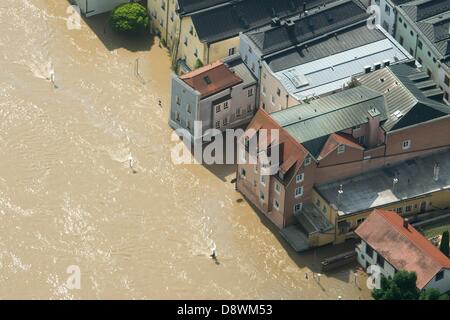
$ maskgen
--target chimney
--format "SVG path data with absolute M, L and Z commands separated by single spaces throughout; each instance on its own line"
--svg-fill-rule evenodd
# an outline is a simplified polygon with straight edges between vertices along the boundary
M 338 191 L 338 196 L 337 200 L 338 204 L 338 208 L 340 206 L 340 202 L 341 202 L 344 191 L 343 190 L 343 186 L 341 183 Z
M 440 168 L 439 162 L 435 162 L 434 167 L 434 178 L 433 176 L 434 181 L 438 181 L 439 180 L 439 176 Z
M 392 190 L 393 188 L 393 193 L 397 192 L 396 191 L 396 185 L 398 184 L 399 180 L 396 176 L 393 180 L 393 185 Z
M 408 218 L 404 218 L 403 221 L 403 227 L 406 229 L 408 229 L 409 223 L 409 219 Z

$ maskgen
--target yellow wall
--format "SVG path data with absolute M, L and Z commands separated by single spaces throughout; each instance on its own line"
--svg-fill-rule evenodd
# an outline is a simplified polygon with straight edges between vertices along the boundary
M 380 209 L 393 211 L 397 211 L 397 209 L 402 208 L 401 216 L 408 217 L 420 213 L 421 203 L 426 202 L 426 208 L 425 212 L 429 212 L 450 207 L 450 190 L 441 190 L 427 195 L 402 201 L 384 206 L 376 207 Z M 349 234 L 339 234 L 339 230 L 335 218 L 337 213 L 314 189 L 312 199 L 313 203 L 317 208 L 317 200 L 320 199 L 320 211 L 325 204 L 326 209 L 326 213 L 324 213 L 331 223 L 331 224 L 336 225 L 336 239 L 332 236 L 325 234 L 315 234 L 310 237 L 310 245 L 314 246 L 315 244 L 319 246 L 331 243 L 337 244 L 344 242 L 347 238 Z M 337 222 L 346 221 L 350 223 L 350 232 L 355 230 L 360 223 L 372 212 L 373 208 L 349 216 L 339 217 Z M 406 213 L 406 206 L 411 206 L 411 210 Z
M 235 49 L 235 53 L 236 55 L 239 51 L 239 43 L 240 39 L 239 36 L 231 38 L 215 43 L 211 44 L 209 50 L 209 61 L 210 63 L 220 59 L 226 58 L 229 54 L 229 49 L 233 48 Z

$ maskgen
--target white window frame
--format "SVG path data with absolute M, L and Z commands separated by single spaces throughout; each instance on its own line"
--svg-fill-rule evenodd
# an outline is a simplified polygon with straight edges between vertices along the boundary
M 294 204 L 294 209 L 293 207 L 294 213 L 295 214 L 301 212 L 303 207 L 303 203 L 301 202 L 299 203 Z M 299 207 L 299 208 L 297 211 L 296 209 L 298 205 Z
M 344 144 L 340 144 L 339 146 L 338 144 L 337 153 L 337 154 L 341 154 L 345 153 L 345 146 Z
M 295 198 L 299 198 L 299 197 L 303 196 L 304 192 L 304 190 L 303 186 L 300 186 L 295 188 L 295 192 L 294 194 Z M 297 193 L 297 190 L 300 190 L 300 193 Z
M 312 160 L 310 155 L 307 155 L 304 160 L 304 166 L 306 166 L 310 165 Z
M 402 148 L 403 150 L 407 150 L 411 148 L 411 141 L 409 138 L 408 140 L 404 140 L 402 143 Z
M 273 202 L 273 206 L 278 212 L 280 208 L 280 204 L 278 200 L 276 199 L 274 199 Z
M 281 187 L 279 183 L 277 181 L 274 186 L 274 189 L 277 194 L 280 194 L 281 191 Z
M 304 173 L 299 173 L 296 177 L 296 183 L 300 183 L 304 181 Z
M 264 174 L 263 176 L 262 174 L 260 177 L 260 182 L 264 187 L 266 185 L 265 178 Z

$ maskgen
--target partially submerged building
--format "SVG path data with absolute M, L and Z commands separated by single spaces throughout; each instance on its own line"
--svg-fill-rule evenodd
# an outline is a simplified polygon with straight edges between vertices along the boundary
M 190 133 L 191 139 L 202 140 L 211 138 L 211 128 L 221 132 L 227 129 L 234 128 L 248 124 L 255 113 L 256 89 L 256 80 L 239 57 L 235 56 L 223 61 L 218 61 L 181 76 L 173 75 L 172 79 L 170 125 L 173 129 L 185 129 Z M 194 138 L 195 122 L 201 123 L 201 129 Z
M 121 4 L 129 2 L 129 0 L 73 0 L 74 4 L 79 6 L 81 13 L 88 17 L 99 14 L 111 11 L 113 9 L 117 6 Z
M 404 166 L 414 163 L 420 172 L 432 171 L 422 178 L 433 180 L 434 160 L 426 161 L 418 159 L 450 149 L 450 108 L 441 101 L 442 92 L 427 74 L 419 70 L 411 63 L 394 65 L 354 78 L 354 87 L 299 105 L 269 114 L 260 109 L 248 128 L 257 133 L 259 129 L 275 127 L 285 134 L 301 152 L 291 154 L 287 157 L 280 156 L 279 170 L 276 174 L 263 176 L 257 166 L 249 164 L 238 165 L 237 180 L 237 189 L 282 230 L 284 236 L 299 251 L 329 243 L 339 243 L 352 236 L 359 219 L 365 218 L 374 203 L 369 201 L 363 202 L 365 198 L 375 199 L 381 192 L 388 193 L 383 172 L 397 165 Z M 434 192 L 434 185 L 426 190 L 419 191 L 411 188 L 406 196 L 408 201 Z M 446 202 L 436 203 L 437 207 L 430 205 L 433 200 L 427 200 L 425 208 L 420 202 L 411 212 L 426 211 L 447 206 Z M 377 207 L 395 206 L 399 200 L 405 212 L 409 203 L 404 199 L 392 199 L 392 202 L 377 203 Z M 445 178 L 448 160 L 445 152 L 441 161 L 441 179 Z M 347 181 L 368 182 L 350 192 Z M 405 171 L 397 188 L 413 179 L 412 173 L 408 178 Z M 371 188 L 370 182 L 385 186 L 384 190 Z M 280 148 L 284 153 L 285 147 L 280 140 Z M 342 211 L 344 202 L 350 207 Z M 358 196 L 351 196 L 358 191 Z
M 312 99 L 341 90 L 350 84 L 352 76 L 373 71 L 408 59 L 412 56 L 397 43 L 393 37 L 378 25 L 368 27 L 369 15 L 359 1 L 339 0 L 287 19 L 273 19 L 272 24 L 241 35 L 240 51 L 243 60 L 260 81 L 260 98 L 258 106 L 270 113 L 287 108 Z
M 356 249 L 358 262 L 365 269 L 371 266 L 377 266 L 382 274 L 387 278 L 393 278 L 396 272 L 403 270 L 416 273 L 417 277 L 416 287 L 422 290 L 434 288 L 447 293 L 450 289 L 450 259 L 447 257 L 436 247 L 419 233 L 410 223 L 395 212 L 382 210 L 374 210 L 370 215 L 367 220 L 360 225 L 356 230 L 356 234 L 360 237 L 361 242 Z

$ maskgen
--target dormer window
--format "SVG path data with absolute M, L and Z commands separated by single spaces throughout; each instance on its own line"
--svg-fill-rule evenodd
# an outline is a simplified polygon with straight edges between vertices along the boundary
M 342 144 L 338 146 L 337 151 L 338 154 L 343 154 L 345 151 L 345 145 Z
M 311 164 L 311 158 L 309 155 L 305 157 L 304 162 L 304 166 L 307 166 Z
M 296 178 L 296 183 L 301 183 L 304 179 L 304 173 L 301 173 L 297 175 Z

